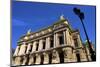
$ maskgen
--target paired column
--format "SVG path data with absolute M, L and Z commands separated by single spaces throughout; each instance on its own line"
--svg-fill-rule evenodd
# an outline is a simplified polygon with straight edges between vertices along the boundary
M 49 63 L 49 57 L 48 53 L 43 53 L 44 58 L 44 62 L 42 63 L 47 64 Z M 46 40 L 46 49 L 47 51 L 50 47 L 50 37 L 47 37 Z
M 55 33 L 54 36 L 54 48 L 57 47 L 59 47 L 59 44 L 58 33 Z
M 50 47 L 50 37 L 47 37 L 46 40 L 46 49 L 49 49 Z
M 57 32 L 55 36 L 56 36 L 56 47 L 59 47 L 60 46 L 59 41 L 59 37 L 58 39 L 59 34 Z
M 20 46 L 18 45 L 15 51 L 14 56 L 17 56 L 20 49 Z
M 40 54 L 36 54 L 36 63 L 34 64 L 40 64 L 41 60 L 41 58 Z M 39 42 L 39 46 L 37 47 L 39 47 L 38 51 L 41 51 L 43 47 L 43 41 L 42 38 Z
M 39 42 L 39 46 L 37 47 L 39 47 L 38 51 L 41 51 L 43 47 L 43 41 L 42 38 Z
M 20 56 L 16 57 L 15 62 L 16 65 L 21 65 L 21 62 L 20 62 L 22 58 L 21 59 L 20 55 L 25 55 L 25 53 L 27 45 L 26 46 L 25 41 L 20 47 L 20 49 L 18 55 Z M 17 51 L 16 52 L 17 54 Z
M 18 55 L 25 55 L 25 53 L 27 46 L 25 43 L 25 41 L 21 46 L 20 50 Z
M 17 65 L 21 65 L 21 61 L 22 57 L 21 59 L 20 55 L 25 55 L 25 51 L 27 46 L 26 47 L 25 41 L 20 47 L 20 51 L 19 49 L 19 45 L 16 49 L 15 54 L 16 56 L 18 54 L 19 56 L 15 58 L 15 64 Z M 18 53 L 18 52 L 19 52 L 20 53 Z
M 29 54 L 31 47 L 32 43 L 29 43 L 28 45 L 26 54 Z
M 35 51 L 36 51 L 36 46 L 37 42 L 35 41 L 33 42 L 32 53 Z
M 33 54 L 29 56 L 29 65 L 34 64 L 36 63 L 32 63 L 37 59 L 34 59 L 34 56 L 36 55 Z M 32 52 L 31 53 L 35 52 L 36 50 L 36 46 L 38 42 L 36 41 L 35 41 L 31 44 L 32 46 Z
M 21 59 L 22 61 L 22 57 L 20 55 L 26 55 L 25 54 L 25 53 L 27 45 L 26 46 L 25 41 L 21 46 L 17 46 L 15 53 L 15 55 L 19 55 L 18 57 L 15 58 L 15 64 L 17 65 L 21 65 L 22 64 Z M 19 51 L 19 49 L 20 49 L 20 50 Z
M 57 51 L 55 50 L 53 50 L 51 63 L 59 63 L 59 55 Z M 56 32 L 54 35 L 54 48 L 58 47 L 57 38 L 58 40 L 57 36 L 58 36 Z

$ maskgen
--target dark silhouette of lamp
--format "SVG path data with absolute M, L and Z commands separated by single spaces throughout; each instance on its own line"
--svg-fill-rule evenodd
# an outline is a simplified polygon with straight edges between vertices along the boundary
M 89 53 L 90 51 L 92 61 L 96 61 L 96 57 L 95 53 L 92 48 L 91 45 L 91 44 L 88 37 L 85 27 L 84 22 L 83 24 L 84 15 L 83 11 L 82 13 L 80 9 L 76 8 L 73 9 L 73 10 L 76 15 L 80 18 L 82 24 L 86 37 L 89 49 Z

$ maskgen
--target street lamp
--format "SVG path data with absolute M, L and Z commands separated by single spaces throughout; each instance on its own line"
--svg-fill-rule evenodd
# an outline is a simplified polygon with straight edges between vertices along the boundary
M 96 61 L 96 57 L 95 53 L 92 48 L 91 45 L 91 44 L 88 37 L 85 27 L 84 23 L 83 22 L 84 17 L 84 13 L 79 10 L 81 9 L 75 8 L 73 10 L 76 15 L 80 18 L 82 24 L 86 37 L 89 48 L 89 53 L 90 51 L 92 61 Z

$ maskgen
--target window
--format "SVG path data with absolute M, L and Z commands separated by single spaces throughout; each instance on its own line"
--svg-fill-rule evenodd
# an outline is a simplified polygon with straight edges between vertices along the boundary
M 64 36 L 59 36 L 59 41 L 60 45 L 64 44 Z
M 77 58 L 77 62 L 78 62 L 82 61 L 80 59 L 80 55 L 78 54 L 76 54 Z
M 43 42 L 43 49 L 45 49 L 45 42 Z
M 44 55 L 41 55 L 41 60 L 40 64 L 43 64 L 44 60 Z
M 22 56 L 20 61 L 22 65 L 24 58 Z
M 51 64 L 52 60 L 52 53 L 50 53 L 49 56 L 49 64 Z
M 36 51 L 38 51 L 38 48 L 39 44 L 37 42 L 36 47 Z
M 64 44 L 64 36 L 63 31 L 61 31 L 57 34 L 59 34 L 58 39 L 59 37 L 59 44 L 62 45 Z
M 33 51 L 32 50 L 32 45 L 30 45 L 30 49 L 29 52 Z
M 28 65 L 29 61 L 29 55 L 27 55 L 27 60 L 25 64 L 26 65 Z
M 50 48 L 52 48 L 54 43 L 53 44 L 53 40 L 50 40 Z
M 34 56 L 34 64 L 36 61 L 36 56 Z
M 74 39 L 75 48 L 76 47 L 78 47 L 78 44 L 77 39 Z
M 27 50 L 27 47 L 25 47 L 25 54 Z
M 64 53 L 61 49 L 61 52 L 59 52 L 60 63 L 64 63 Z

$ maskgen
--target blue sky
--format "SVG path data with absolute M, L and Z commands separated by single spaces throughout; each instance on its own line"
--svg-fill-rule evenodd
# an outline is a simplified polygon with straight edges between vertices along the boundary
M 54 23 L 58 20 L 59 20 L 60 15 L 62 15 L 63 14 L 65 18 L 69 21 L 69 25 L 70 24 L 72 28 L 77 29 L 81 30 L 80 31 L 80 33 L 83 43 L 86 39 L 83 28 L 81 24 L 80 19 L 74 14 L 73 9 L 75 7 L 80 8 L 82 12 L 83 11 L 85 15 L 85 18 L 83 22 L 84 22 L 89 38 L 94 44 L 95 47 L 95 37 L 96 33 L 95 26 L 96 24 L 95 19 L 96 21 L 95 16 L 95 6 L 87 6 L 77 5 L 61 4 L 53 4 L 47 3 L 31 2 L 25 2 L 13 1 L 12 4 L 12 48 L 16 48 L 17 42 L 22 35 L 25 34 L 26 34 L 27 30 L 29 29 L 33 30 L 31 31 L 33 32 L 37 31 L 43 28 L 53 24 Z

